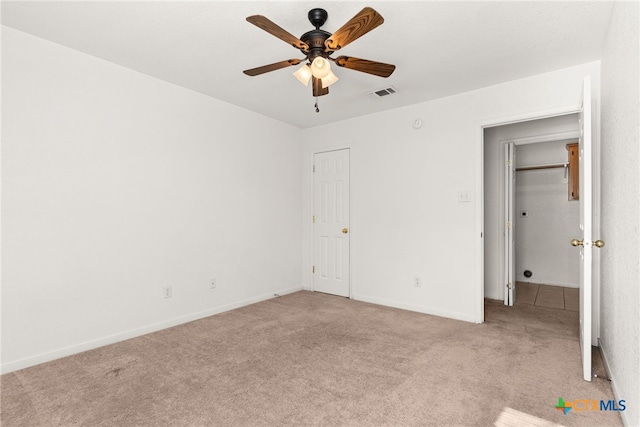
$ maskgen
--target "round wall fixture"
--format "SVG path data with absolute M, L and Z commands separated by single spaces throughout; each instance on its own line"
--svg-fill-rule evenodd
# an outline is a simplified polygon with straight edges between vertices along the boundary
M 423 123 L 421 119 L 414 119 L 412 125 L 414 129 L 418 129 L 422 127 Z

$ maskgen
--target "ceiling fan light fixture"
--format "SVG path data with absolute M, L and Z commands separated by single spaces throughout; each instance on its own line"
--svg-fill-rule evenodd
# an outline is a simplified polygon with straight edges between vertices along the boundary
M 330 65 L 328 61 L 324 58 L 318 55 L 313 61 L 310 68 L 312 73 L 315 78 L 321 79 L 327 76 L 331 71 Z
M 312 76 L 312 71 L 310 67 L 305 64 L 301 67 L 295 72 L 293 74 L 303 85 L 308 86 L 310 80 Z
M 328 87 L 339 80 L 337 76 L 330 70 L 329 74 L 323 78 L 321 80 L 323 89 Z
M 336 58 L 330 57 L 334 52 L 341 49 L 382 24 L 384 20 L 380 14 L 371 7 L 365 7 L 332 34 L 321 29 L 328 17 L 326 10 L 318 8 L 310 10 L 308 14 L 309 22 L 316 28 L 303 34 L 299 38 L 288 32 L 267 18 L 261 15 L 248 16 L 246 20 L 250 23 L 287 43 L 303 53 L 305 58 L 301 59 L 293 58 L 242 71 L 249 76 L 255 76 L 288 67 L 303 64 L 293 75 L 306 87 L 312 81 L 312 95 L 317 98 L 329 94 L 329 86 L 338 81 L 338 77 L 332 72 L 330 61 L 334 62 L 337 66 L 381 77 L 389 77 L 395 69 L 395 65 L 378 62 L 365 59 L 342 55 Z M 316 112 L 319 112 L 316 102 Z

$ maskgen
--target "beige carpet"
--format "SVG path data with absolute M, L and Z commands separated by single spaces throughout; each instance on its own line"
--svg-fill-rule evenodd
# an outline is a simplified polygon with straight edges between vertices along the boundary
M 478 325 L 369 304 L 317 293 L 299 292 L 173 328 L 1 376 L 1 426 L 345 426 L 544 425 L 621 425 L 620 415 L 614 412 L 570 412 L 566 415 L 553 408 L 559 399 L 613 399 L 609 381 L 600 378 L 588 383 L 581 379 L 576 312 L 528 306 L 508 308 L 497 302 L 486 302 L 486 324 Z

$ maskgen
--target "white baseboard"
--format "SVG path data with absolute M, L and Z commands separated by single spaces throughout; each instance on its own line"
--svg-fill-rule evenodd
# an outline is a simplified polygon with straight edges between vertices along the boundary
M 614 400 L 617 401 L 621 400 L 621 395 L 617 389 L 614 375 L 610 368 L 610 363 L 609 365 L 606 349 L 602 345 L 602 341 L 598 339 L 598 346 L 608 378 L 610 379 L 610 382 L 614 396 Z M 621 411 L 620 413 L 624 426 L 631 426 L 630 421 L 625 411 Z
M 412 304 L 390 300 L 377 298 L 358 294 L 353 294 L 352 297 L 354 300 L 366 302 L 374 304 L 392 307 L 431 315 L 474 323 L 477 323 L 474 316 L 455 312 L 450 312 Z
M 4 374 L 48 362 L 64 357 L 112 344 L 179 325 L 211 316 L 287 294 L 303 290 L 302 286 L 277 290 L 271 293 L 261 295 L 233 303 L 220 306 L 210 309 L 186 315 L 105 337 L 81 343 L 1 365 L 0 369 L 0 373 Z
M 542 279 L 537 279 L 527 278 L 523 276 L 521 277 L 516 277 L 516 281 L 519 282 L 539 284 L 543 285 L 556 286 L 572 288 L 579 288 L 579 283 L 562 282 L 550 280 Z

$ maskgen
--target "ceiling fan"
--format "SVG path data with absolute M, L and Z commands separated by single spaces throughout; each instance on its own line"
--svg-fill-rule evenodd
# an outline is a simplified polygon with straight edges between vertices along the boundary
M 305 87 L 312 80 L 313 96 L 318 97 L 329 93 L 328 86 L 339 80 L 331 70 L 329 61 L 333 61 L 338 67 L 346 68 L 386 78 L 392 74 L 395 69 L 395 65 L 387 64 L 349 56 L 340 56 L 332 58 L 332 54 L 382 24 L 384 20 L 382 16 L 372 8 L 365 7 L 338 30 L 332 34 L 320 29 L 327 20 L 328 14 L 325 9 L 317 8 L 308 11 L 308 19 L 316 29 L 307 32 L 298 38 L 283 29 L 264 16 L 260 15 L 249 16 L 245 19 L 251 23 L 298 49 L 306 56 L 302 59 L 290 59 L 243 71 L 246 75 L 255 76 L 305 62 L 300 69 L 293 74 Z

